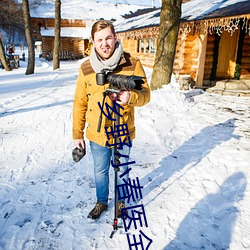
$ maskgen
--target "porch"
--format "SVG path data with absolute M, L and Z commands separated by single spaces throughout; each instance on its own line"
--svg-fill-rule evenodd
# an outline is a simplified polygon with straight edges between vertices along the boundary
M 234 96 L 250 97 L 250 80 L 240 80 L 229 79 L 225 80 L 216 81 L 215 86 L 206 88 L 206 92 L 211 93 Z

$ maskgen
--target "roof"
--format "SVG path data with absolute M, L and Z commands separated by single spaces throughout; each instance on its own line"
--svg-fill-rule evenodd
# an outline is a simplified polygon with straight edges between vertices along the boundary
M 130 18 L 125 19 L 121 19 L 115 22 L 114 21 L 115 28 L 117 33 L 124 31 L 138 29 L 143 27 L 158 26 L 160 22 L 160 10 L 159 8 L 155 9 L 155 10 L 145 14 L 140 15 Z
M 191 1 L 183 4 L 182 7 L 182 18 L 181 16 L 182 21 L 193 21 L 207 19 L 208 19 L 231 16 L 246 14 L 250 14 L 250 1 L 248 0 L 191 0 Z
M 61 37 L 70 37 L 74 38 L 89 39 L 91 35 L 91 28 L 77 27 L 61 27 Z M 55 29 L 53 28 L 41 28 L 41 30 L 40 31 L 42 36 L 47 36 L 54 37 L 54 33 Z
M 206 15 L 206 18 L 215 18 L 227 16 L 236 16 L 244 14 L 250 14 L 250 1 L 247 1 L 243 2 L 239 2 L 229 6 L 218 9 L 210 13 L 211 14 Z
M 239 15 L 250 14 L 250 0 L 192 0 L 182 4 L 182 13 L 181 20 L 182 22 L 197 21 L 206 19 L 210 19 L 222 17 L 234 16 Z M 117 32 L 121 32 L 154 26 L 159 26 L 160 22 L 160 8 L 155 8 L 155 10 L 151 9 L 151 12 L 143 14 L 138 13 L 138 15 L 132 14 L 130 19 L 128 16 L 124 19 L 117 20 L 114 24 Z
M 128 14 L 134 12 L 139 9 L 151 8 L 148 6 L 127 4 L 118 4 L 107 2 L 97 2 L 93 0 L 61 0 L 61 19 L 82 20 L 95 20 L 103 18 L 108 20 L 121 18 L 122 15 Z M 30 12 L 31 17 L 46 18 L 55 18 L 55 6 L 54 2 L 50 0 L 46 0 L 42 5 L 40 5 L 35 9 L 31 9 Z

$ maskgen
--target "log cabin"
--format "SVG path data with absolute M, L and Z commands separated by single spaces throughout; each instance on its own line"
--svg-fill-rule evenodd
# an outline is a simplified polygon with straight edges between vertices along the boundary
M 220 80 L 228 81 L 230 79 L 244 80 L 249 85 L 245 88 L 250 90 L 250 1 L 243 0 L 219 1 L 211 0 L 213 1 L 192 0 L 182 2 L 182 14 L 177 43 L 173 71 L 177 78 L 187 76 L 196 87 L 203 88 L 213 87 Z M 125 16 L 125 20 L 116 21 L 115 26 L 119 40 L 122 42 L 124 49 L 141 60 L 144 66 L 153 67 L 157 45 L 157 40 L 159 32 L 160 16 L 161 8 L 153 8 L 146 11 L 138 11 L 129 16 Z
M 90 29 L 89 27 L 92 25 L 92 20 L 75 20 L 61 19 L 61 29 L 60 52 L 60 60 L 73 59 L 80 59 L 84 57 L 87 53 L 87 49 L 89 45 Z M 42 18 L 34 17 L 30 20 L 32 20 L 33 32 L 33 36 L 35 41 L 41 41 L 41 54 L 40 56 L 49 60 L 52 60 L 52 55 L 54 43 L 54 28 L 55 18 Z

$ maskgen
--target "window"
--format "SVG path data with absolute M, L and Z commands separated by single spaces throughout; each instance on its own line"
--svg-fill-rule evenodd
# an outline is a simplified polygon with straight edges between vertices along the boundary
M 138 39 L 137 42 L 137 52 L 140 53 L 155 53 L 155 40 L 157 39 L 153 38 L 141 38 L 143 39 Z

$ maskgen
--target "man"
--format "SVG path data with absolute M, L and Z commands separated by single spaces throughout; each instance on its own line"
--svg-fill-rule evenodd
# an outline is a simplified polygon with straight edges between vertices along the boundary
M 94 171 L 97 202 L 94 208 L 89 213 L 88 218 L 97 219 L 108 206 L 109 184 L 109 175 L 110 161 L 113 153 L 113 147 L 109 147 L 114 143 L 112 136 L 108 139 L 105 128 L 110 128 L 112 125 L 112 121 L 106 117 L 103 117 L 100 130 L 101 131 L 97 132 L 98 123 L 101 110 L 97 103 L 102 103 L 103 98 L 103 94 L 110 84 L 98 85 L 96 81 L 96 73 L 101 73 L 103 69 L 111 71 L 112 74 L 131 75 L 135 75 L 143 77 L 144 82 L 141 90 L 131 89 L 132 90 L 124 89 L 119 92 L 117 98 L 117 103 L 121 106 L 120 113 L 123 116 L 119 119 L 121 124 L 127 124 L 131 142 L 135 138 L 134 115 L 134 106 L 142 106 L 149 102 L 150 98 L 150 91 L 146 80 L 145 73 L 140 62 L 124 52 L 122 46 L 116 36 L 113 24 L 109 21 L 101 20 L 95 23 L 92 27 L 91 35 L 93 43 L 93 49 L 89 59 L 82 64 L 79 70 L 73 106 L 73 139 L 76 147 L 85 147 L 84 134 L 85 125 L 87 122 L 86 136 L 90 142 L 90 146 L 94 164 Z M 123 145 L 123 148 L 118 152 L 122 155 L 129 156 L 131 145 Z M 121 217 L 121 209 L 126 207 L 123 199 L 118 201 L 117 218 Z M 119 175 L 124 173 L 127 169 L 127 164 L 120 168 Z M 128 157 L 120 157 L 120 163 L 128 163 Z M 112 101 L 107 97 L 104 101 L 112 107 Z M 128 181 L 128 173 L 125 173 L 123 178 Z M 118 177 L 118 185 L 124 182 Z M 125 135 L 122 141 L 130 139 Z

